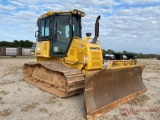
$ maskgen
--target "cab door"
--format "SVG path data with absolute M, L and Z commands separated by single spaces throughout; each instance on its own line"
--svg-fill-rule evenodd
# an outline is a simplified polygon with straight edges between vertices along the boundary
M 71 15 L 55 15 L 57 16 L 53 16 L 53 34 L 51 40 L 51 56 L 55 56 L 64 57 L 66 56 L 72 39 L 71 19 Z

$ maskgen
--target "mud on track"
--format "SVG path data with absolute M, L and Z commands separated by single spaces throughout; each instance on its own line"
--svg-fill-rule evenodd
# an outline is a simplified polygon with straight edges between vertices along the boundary
M 22 75 L 22 67 L 25 62 L 35 62 L 37 58 L 19 57 L 14 58 L 10 57 L 0 57 L 0 119 L 7 120 L 45 120 L 43 119 L 52 120 L 86 120 L 85 116 L 84 103 L 83 93 L 78 95 L 66 98 L 60 98 L 53 95 L 37 88 L 25 82 Z M 98 120 L 117 120 L 121 119 L 132 120 L 156 120 L 160 119 L 160 94 L 159 96 L 160 90 L 160 60 L 151 60 L 138 60 L 138 63 L 142 64 L 142 63 L 146 65 L 143 74 L 144 83 L 148 89 L 148 91 L 142 95 L 137 96 L 135 99 L 109 112 L 97 119 Z M 107 60 L 105 63 L 107 64 Z

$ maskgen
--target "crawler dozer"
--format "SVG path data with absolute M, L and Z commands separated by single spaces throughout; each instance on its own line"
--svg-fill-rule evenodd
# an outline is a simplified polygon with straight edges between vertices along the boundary
M 68 12 L 63 12 L 61 11 L 57 12 L 51 11 L 44 14 L 39 17 L 37 21 L 38 30 L 35 34 L 37 40 L 35 52 L 35 56 L 37 57 L 37 62 L 25 63 L 23 69 L 24 80 L 31 84 L 58 96 L 61 97 L 65 97 L 74 95 L 84 91 L 85 104 L 87 115 L 87 119 L 93 119 L 118 106 L 134 98 L 138 94 L 143 92 L 147 90 L 143 83 L 142 78 L 142 72 L 144 68 L 144 65 L 136 65 L 136 60 L 115 60 L 110 62 L 108 66 L 103 66 L 102 47 L 101 49 L 100 43 L 97 39 L 99 36 L 99 22 L 100 16 L 97 17 L 95 25 L 95 36 L 92 40 L 90 37 L 92 33 L 86 33 L 86 37 L 82 40 L 81 33 L 81 18 L 85 16 L 84 12 L 75 9 Z

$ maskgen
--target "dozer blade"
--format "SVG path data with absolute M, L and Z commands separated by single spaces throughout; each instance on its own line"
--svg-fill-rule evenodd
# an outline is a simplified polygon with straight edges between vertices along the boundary
M 138 94 L 147 90 L 147 89 L 144 85 L 142 79 L 142 73 L 144 66 L 131 66 L 129 67 L 118 68 L 110 69 L 104 69 L 97 73 L 91 77 L 89 79 L 86 83 L 85 88 L 86 112 L 87 110 L 87 119 L 93 119 L 105 113 L 114 108 L 119 106 L 124 103 L 132 99 Z

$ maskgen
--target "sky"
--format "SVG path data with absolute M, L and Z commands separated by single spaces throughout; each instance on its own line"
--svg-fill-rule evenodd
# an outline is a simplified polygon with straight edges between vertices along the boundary
M 160 0 L 76 0 L 17 0 L 0 0 L 0 41 L 26 40 L 30 40 L 31 41 L 36 42 L 35 33 L 37 29 L 36 23 L 39 16 L 49 11 L 68 11 L 73 9 L 77 9 L 85 12 L 85 17 L 82 18 L 82 38 L 85 38 L 87 32 L 92 33 L 92 38 L 94 38 L 94 28 L 95 21 L 98 15 L 101 15 L 100 24 L 100 31 L 98 40 L 100 41 L 102 48 L 106 50 L 111 49 L 117 52 L 122 52 L 124 51 L 142 53 L 147 53 L 160 54 Z

